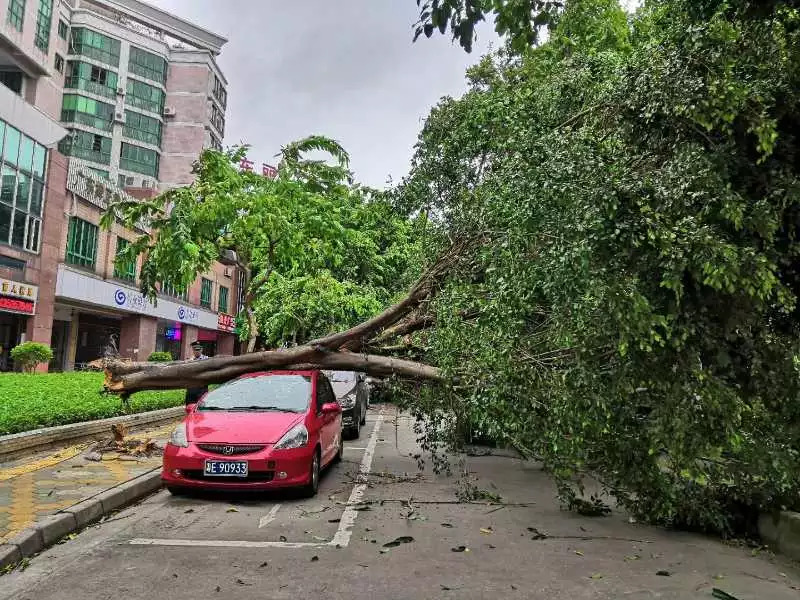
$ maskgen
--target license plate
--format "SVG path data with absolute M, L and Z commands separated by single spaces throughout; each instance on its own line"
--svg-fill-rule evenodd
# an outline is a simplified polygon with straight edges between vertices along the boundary
M 225 476 L 246 477 L 248 474 L 248 461 L 231 461 L 205 460 L 204 474 L 208 476 Z

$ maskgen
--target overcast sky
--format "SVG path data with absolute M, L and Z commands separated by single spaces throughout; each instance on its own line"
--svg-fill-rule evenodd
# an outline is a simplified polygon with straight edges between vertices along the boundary
M 412 26 L 418 14 L 415 0 L 149 0 L 154 4 L 228 38 L 218 61 L 229 82 L 225 145 L 245 142 L 252 146 L 249 156 L 259 166 L 263 162 L 272 162 L 282 144 L 310 134 L 322 134 L 339 140 L 350 154 L 357 180 L 370 185 L 383 187 L 389 175 L 397 182 L 407 173 L 414 143 L 425 116 L 442 95 L 459 95 L 465 90 L 464 73 L 467 66 L 477 61 L 495 39 L 491 23 L 484 23 L 479 30 L 480 41 L 469 55 L 447 37 L 438 35 L 412 44 Z

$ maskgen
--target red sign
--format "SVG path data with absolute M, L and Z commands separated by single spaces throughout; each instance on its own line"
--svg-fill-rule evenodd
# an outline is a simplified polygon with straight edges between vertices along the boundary
M 246 158 L 243 158 L 240 162 L 240 168 L 246 171 L 252 171 L 254 163 Z
M 277 178 L 278 170 L 274 167 L 265 163 L 262 166 L 262 175 L 268 178 L 273 179 Z
M 34 303 L 30 301 L 13 298 L 5 296 L 0 296 L 0 310 L 10 311 L 28 314 L 34 314 Z
M 235 329 L 235 318 L 231 315 L 223 313 L 218 313 L 218 330 L 229 332 L 233 332 Z

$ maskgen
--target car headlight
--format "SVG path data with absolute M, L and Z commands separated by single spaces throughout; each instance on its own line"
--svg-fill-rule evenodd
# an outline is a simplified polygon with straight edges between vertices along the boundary
M 188 447 L 188 443 L 186 427 L 186 423 L 180 423 L 173 431 L 169 440 L 169 444 L 179 447 Z
M 339 401 L 340 406 L 344 409 L 349 409 L 355 406 L 356 398 L 355 394 L 348 394 L 341 398 Z
M 308 442 L 309 437 L 307 428 L 300 422 L 285 433 L 275 446 L 275 449 L 289 449 L 304 447 Z

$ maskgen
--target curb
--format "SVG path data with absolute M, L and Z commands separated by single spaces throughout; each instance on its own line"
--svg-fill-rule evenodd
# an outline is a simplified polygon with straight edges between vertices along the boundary
M 92 421 L 76 423 L 60 426 L 40 429 L 14 434 L 0 436 L 0 457 L 21 451 L 102 433 L 107 433 L 111 425 L 122 423 L 136 427 L 173 419 L 186 414 L 183 406 L 171 408 L 158 410 Z
M 800 512 L 782 511 L 775 514 L 761 514 L 758 521 L 758 528 L 760 536 L 773 548 L 791 559 L 800 561 Z
M 151 471 L 62 510 L 27 529 L 22 531 L 5 543 L 0 545 L 0 570 L 16 564 L 24 558 L 31 557 L 57 542 L 65 536 L 80 530 L 122 507 L 132 504 L 158 490 L 161 486 L 161 468 L 157 467 Z

